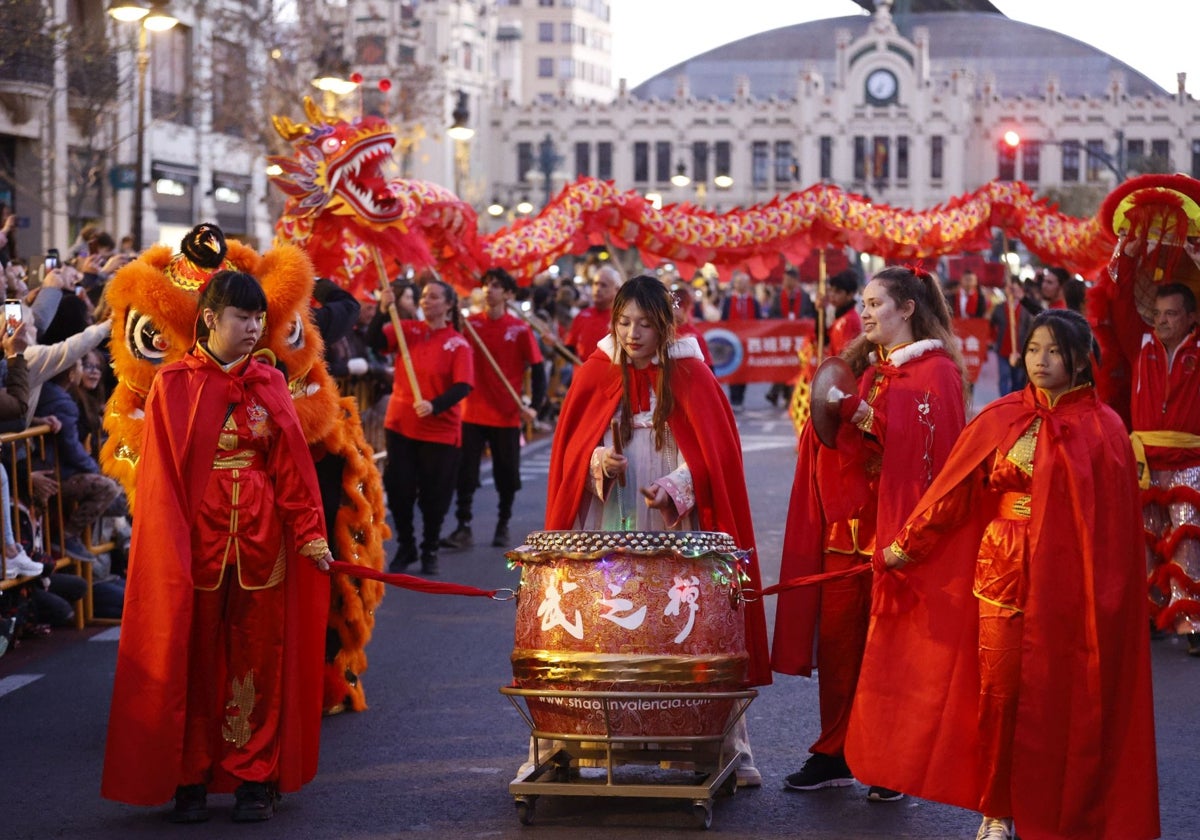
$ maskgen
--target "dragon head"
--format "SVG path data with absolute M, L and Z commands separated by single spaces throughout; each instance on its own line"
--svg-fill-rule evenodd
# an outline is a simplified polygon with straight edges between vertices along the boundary
M 388 179 L 386 171 L 398 143 L 413 144 L 414 138 L 401 138 L 383 118 L 366 115 L 349 121 L 322 112 L 308 96 L 303 100 L 307 123 L 300 124 L 278 114 L 271 119 L 277 132 L 293 146 L 292 157 L 274 156 L 269 159 L 280 171 L 270 178 L 289 198 L 276 226 L 277 242 L 294 244 L 307 252 L 319 275 L 329 277 L 362 300 L 405 268 L 434 268 L 462 290 L 475 287 L 481 251 L 475 211 L 447 188 L 430 182 L 400 178 Z
M 289 209 L 295 216 L 305 216 L 323 212 L 358 216 L 370 222 L 386 224 L 398 215 L 397 185 L 386 178 L 382 166 L 391 159 L 397 139 L 390 125 L 383 119 L 369 115 L 356 118 L 350 122 L 322 113 L 311 98 L 306 97 L 303 104 L 310 124 L 296 124 L 286 117 L 275 116 L 272 121 L 278 133 L 292 144 L 295 152 L 293 157 L 274 156 L 269 159 L 283 171 L 270 179 L 289 197 Z

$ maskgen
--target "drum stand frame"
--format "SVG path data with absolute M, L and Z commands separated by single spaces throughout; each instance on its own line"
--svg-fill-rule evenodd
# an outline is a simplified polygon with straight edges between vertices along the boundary
M 738 755 L 726 755 L 723 741 L 757 695 L 757 690 L 714 692 L 586 691 L 529 689 L 503 685 L 499 691 L 508 698 L 530 729 L 535 766 L 508 784 L 522 824 L 532 824 L 537 798 L 541 795 L 678 799 L 691 801 L 696 826 L 705 829 L 711 827 L 712 801 L 716 793 L 735 794 Z M 721 735 L 618 735 L 612 733 L 610 711 L 613 703 L 637 700 L 675 700 L 733 701 L 733 709 Z M 606 731 L 602 734 L 557 733 L 538 729 L 528 709 L 518 700 L 522 698 L 576 698 L 600 701 Z M 691 763 L 701 775 L 693 784 L 624 783 L 614 780 L 614 767 L 626 764 L 656 764 L 669 761 Z M 604 781 L 579 777 L 572 781 L 571 763 L 580 759 L 601 759 L 606 772 Z M 543 757 L 538 739 L 566 742 L 564 746 Z

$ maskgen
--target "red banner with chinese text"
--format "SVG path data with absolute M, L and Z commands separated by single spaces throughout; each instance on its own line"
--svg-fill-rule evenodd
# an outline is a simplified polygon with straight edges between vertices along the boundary
M 982 366 L 986 359 L 991 339 L 991 324 L 986 318 L 958 318 L 953 320 L 953 330 L 958 343 L 958 348 L 963 358 L 968 381 L 973 384 L 977 381 Z
M 706 323 L 697 323 L 697 327 L 703 332 L 714 363 L 714 372 L 722 383 L 789 382 L 797 376 L 800 366 L 798 352 L 807 344 L 815 341 L 815 323 L 811 320 L 763 319 L 763 320 Z

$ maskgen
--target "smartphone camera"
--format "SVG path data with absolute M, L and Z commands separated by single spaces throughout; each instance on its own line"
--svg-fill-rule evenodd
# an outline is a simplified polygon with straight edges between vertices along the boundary
M 45 259 L 45 267 L 46 271 L 51 271 L 59 268 L 61 263 L 58 249 L 48 249 Z
M 22 306 L 20 300 L 11 299 L 5 300 L 5 326 L 6 334 L 11 336 L 23 320 Z

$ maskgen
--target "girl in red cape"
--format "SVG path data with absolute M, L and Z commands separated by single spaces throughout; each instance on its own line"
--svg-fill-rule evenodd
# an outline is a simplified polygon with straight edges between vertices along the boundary
M 687 337 L 676 342 L 670 294 L 656 278 L 644 275 L 629 280 L 618 292 L 612 310 L 611 331 L 575 374 L 560 414 L 551 457 L 545 527 L 550 530 L 705 530 L 729 533 L 750 558 L 745 570 L 749 588 L 761 588 L 739 436 L 733 414 L 717 380 L 704 363 L 697 342 Z M 771 681 L 762 601 L 742 603 L 749 657 L 748 685 L 766 685 Z M 760 777 L 754 766 L 742 717 L 732 735 L 742 759 L 738 773 L 740 785 L 759 785 Z M 623 443 L 619 455 L 612 438 L 615 420 Z M 616 486 L 617 476 L 625 476 L 625 487 Z
M 235 791 L 234 821 L 258 821 L 273 817 L 278 792 L 294 791 L 315 776 L 322 705 L 322 664 L 329 599 L 328 546 L 314 467 L 283 374 L 251 355 L 261 334 L 267 298 L 252 275 L 221 270 L 205 286 L 198 303 L 200 339 L 187 357 L 164 367 L 152 385 L 145 407 L 145 438 L 137 469 L 137 493 L 124 615 L 109 722 L 102 790 L 104 797 L 138 805 L 156 805 L 176 797 L 171 822 L 207 821 L 207 793 Z
M 810 675 L 815 660 L 818 672 L 821 731 L 804 766 L 784 780 L 789 789 L 807 791 L 853 784 L 854 778 L 844 759 L 845 738 L 869 624 L 872 577 L 867 566 L 877 544 L 888 545 L 940 469 L 965 423 L 962 366 L 953 342 L 950 313 L 937 279 L 929 272 L 894 265 L 877 273 L 863 290 L 863 333 L 842 354 L 858 377 L 858 394 L 829 393 L 819 397 L 836 404 L 844 421 L 838 428 L 835 450 L 819 445 L 811 422 L 803 428 L 785 535 L 780 580 L 859 567 L 865 573 L 815 587 L 803 587 L 779 595 L 771 664 L 780 673 Z M 902 797 L 897 791 L 874 785 L 867 793 L 870 801 L 894 801 Z
M 894 541 L 877 558 L 892 571 L 878 575 L 872 622 L 847 741 L 847 757 L 857 776 L 927 798 L 983 812 L 978 840 L 1012 840 L 1016 824 L 1023 840 L 1146 840 L 1160 835 L 1140 511 L 1133 455 L 1124 423 L 1095 394 L 1089 355 L 1093 340 L 1085 318 L 1069 310 L 1046 310 L 1036 318 L 1023 354 L 1030 385 L 989 405 L 965 430 L 943 470 Z

